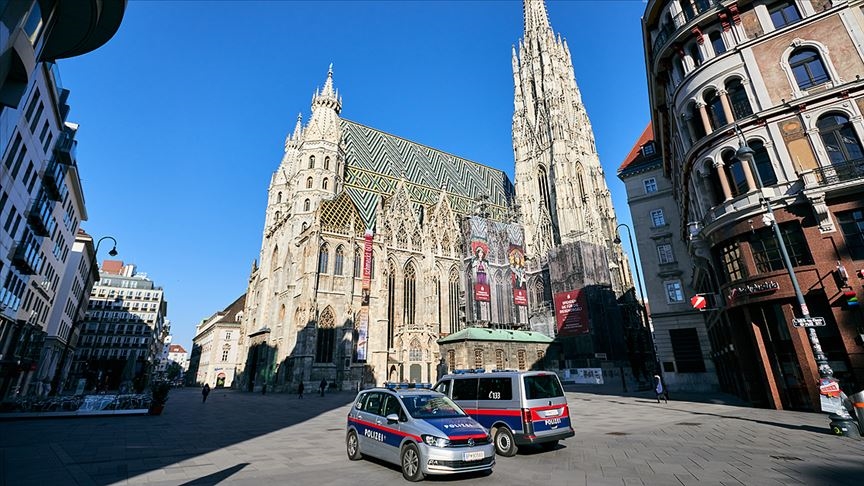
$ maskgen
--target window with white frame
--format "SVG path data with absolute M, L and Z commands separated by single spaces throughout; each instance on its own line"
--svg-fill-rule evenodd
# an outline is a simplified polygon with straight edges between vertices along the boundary
M 684 297 L 682 285 L 680 280 L 673 280 L 664 282 L 664 287 L 665 285 L 667 303 L 671 304 L 684 302 Z
M 653 227 L 658 227 L 665 226 L 666 224 L 663 209 L 656 209 L 651 211 L 651 218 Z
M 644 189 L 646 194 L 657 192 L 658 189 L 656 179 L 652 177 L 648 179 L 643 180 Z
M 660 264 L 674 263 L 675 259 L 671 243 L 665 243 L 657 245 L 658 259 Z

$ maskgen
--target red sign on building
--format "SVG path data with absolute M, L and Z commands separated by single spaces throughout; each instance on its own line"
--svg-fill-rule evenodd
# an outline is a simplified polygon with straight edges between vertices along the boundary
M 555 293 L 553 297 L 558 333 L 559 336 L 570 336 L 586 334 L 590 331 L 589 326 L 588 311 L 584 293 L 581 289 L 564 292 Z

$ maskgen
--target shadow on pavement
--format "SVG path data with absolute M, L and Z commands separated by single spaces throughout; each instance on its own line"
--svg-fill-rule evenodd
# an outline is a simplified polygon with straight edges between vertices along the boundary
M 218 484 L 222 481 L 227 479 L 234 474 L 250 464 L 251 463 L 241 463 L 217 472 L 194 480 L 189 482 L 184 483 L 179 486 L 206 486 Z
M 173 389 L 161 416 L 115 416 L 83 419 L 76 418 L 19 420 L 0 423 L 0 485 L 57 484 L 89 484 L 106 485 L 163 469 L 174 464 L 238 444 L 301 423 L 348 404 L 355 398 L 356 393 L 345 391 L 330 392 L 324 397 L 313 395 L 300 399 L 294 394 L 273 393 L 265 395 L 221 389 L 214 390 L 203 404 L 199 388 Z M 187 484 L 214 484 L 242 470 L 247 464 L 239 464 Z M 343 431 L 346 424 L 333 422 L 332 429 Z M 179 478 L 177 485 L 188 479 Z

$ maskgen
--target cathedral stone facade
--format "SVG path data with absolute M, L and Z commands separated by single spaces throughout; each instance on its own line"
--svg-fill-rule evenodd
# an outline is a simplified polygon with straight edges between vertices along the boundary
M 239 344 L 238 387 L 251 390 L 266 384 L 270 389 L 295 389 L 298 383 L 317 384 L 322 378 L 342 389 L 391 381 L 433 382 L 443 369 L 474 367 L 474 363 L 521 363 L 519 367 L 543 367 L 543 349 L 557 334 L 551 295 L 576 285 L 599 284 L 618 296 L 631 286 L 628 265 L 614 239 L 617 224 L 585 110 L 576 84 L 567 43 L 553 35 L 542 0 L 525 0 L 525 34 L 513 63 L 516 88 L 513 134 L 516 165 L 515 187 L 504 172 L 342 118 L 342 100 L 334 86 L 332 65 L 323 87 L 313 95 L 311 116 L 306 124 L 299 115 L 294 132 L 286 138 L 284 155 L 270 182 L 261 251 L 251 270 Z M 572 262 L 571 253 L 585 254 L 587 247 L 602 275 L 587 283 L 550 279 L 558 262 Z M 440 340 L 471 327 L 515 331 L 484 335 L 484 341 L 507 340 L 506 346 L 487 346 L 489 358 L 466 351 L 456 353 L 454 346 L 472 347 L 472 333 L 447 341 L 451 360 L 439 347 Z

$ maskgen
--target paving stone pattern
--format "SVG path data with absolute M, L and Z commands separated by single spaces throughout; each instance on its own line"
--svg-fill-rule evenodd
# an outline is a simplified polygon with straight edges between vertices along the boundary
M 397 467 L 369 460 L 350 462 L 344 451 L 345 418 L 354 393 L 337 392 L 321 397 L 311 393 L 302 400 L 291 394 L 262 395 L 215 389 L 203 405 L 198 389 L 173 390 L 163 416 L 118 417 L 0 421 L 0 485 L 200 485 L 213 484 L 264 485 L 271 484 L 308 485 L 405 484 Z M 678 397 L 667 404 L 659 404 L 645 393 L 595 395 L 581 388 L 567 393 L 577 433 L 553 451 L 527 450 L 512 458 L 498 457 L 493 474 L 443 478 L 430 483 L 506 485 L 761 485 L 864 485 L 864 440 L 830 436 L 826 415 L 746 408 L 723 396 Z

